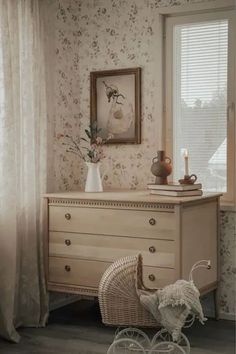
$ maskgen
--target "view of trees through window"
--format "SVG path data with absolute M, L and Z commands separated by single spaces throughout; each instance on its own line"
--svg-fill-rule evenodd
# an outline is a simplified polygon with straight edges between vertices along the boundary
M 180 153 L 187 148 L 189 155 L 189 163 L 190 173 L 196 173 L 199 181 L 203 184 L 204 190 L 226 192 L 227 180 L 227 75 L 228 29 L 227 20 L 219 20 L 200 23 L 177 25 L 175 29 L 174 72 L 174 143 L 173 147 L 174 153 L 174 178 L 175 180 L 184 175 L 184 169 L 183 158 Z

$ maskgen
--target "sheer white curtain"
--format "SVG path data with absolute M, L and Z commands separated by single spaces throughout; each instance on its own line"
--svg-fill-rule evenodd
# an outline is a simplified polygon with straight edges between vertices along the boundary
M 42 247 L 42 214 L 40 203 L 42 193 L 46 191 L 47 180 L 46 175 L 47 166 L 46 162 L 47 124 L 45 90 L 44 59 L 42 41 L 42 29 L 39 5 L 40 0 L 0 0 L 0 243 L 0 336 L 17 342 L 19 338 L 16 328 L 20 326 L 39 326 L 45 323 L 47 311 L 47 300 L 43 274 Z

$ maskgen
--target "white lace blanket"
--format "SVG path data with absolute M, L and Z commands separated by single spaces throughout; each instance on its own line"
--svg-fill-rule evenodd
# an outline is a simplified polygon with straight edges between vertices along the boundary
M 179 280 L 172 284 L 167 286 L 160 290 L 157 290 L 154 294 L 142 293 L 140 297 L 141 304 L 149 311 L 150 311 L 156 320 L 171 333 L 173 340 L 177 341 L 180 335 L 183 326 L 188 316 L 192 314 L 196 316 L 202 324 L 203 324 L 206 319 L 203 314 L 202 307 L 199 298 L 200 295 L 198 290 L 192 281 Z

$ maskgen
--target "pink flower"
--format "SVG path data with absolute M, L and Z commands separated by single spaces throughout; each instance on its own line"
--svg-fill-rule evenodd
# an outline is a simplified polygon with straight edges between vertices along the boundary
M 96 142 L 98 145 L 103 143 L 103 139 L 101 137 L 97 137 L 96 140 Z
M 56 137 L 57 137 L 57 139 L 63 138 L 64 136 L 64 134 L 58 133 Z
M 113 138 L 115 136 L 111 133 L 110 132 L 107 138 L 107 140 L 109 140 Z

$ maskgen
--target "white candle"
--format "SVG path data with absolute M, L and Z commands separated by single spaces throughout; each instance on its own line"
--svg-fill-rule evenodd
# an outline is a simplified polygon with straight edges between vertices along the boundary
M 184 154 L 185 169 L 185 175 L 189 175 L 188 160 L 188 151 L 189 150 L 185 149 Z

